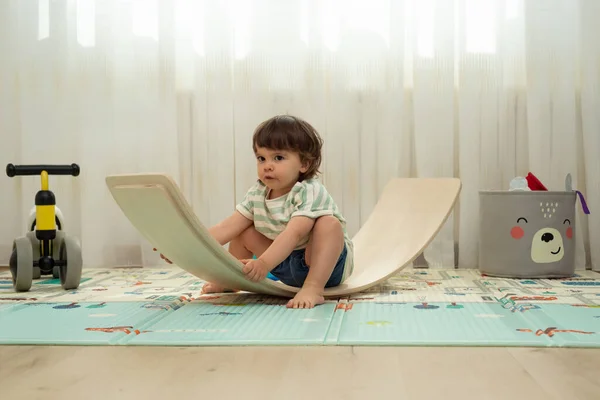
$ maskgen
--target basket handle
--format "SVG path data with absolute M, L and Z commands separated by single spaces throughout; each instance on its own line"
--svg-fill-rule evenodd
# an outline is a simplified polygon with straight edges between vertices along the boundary
M 585 214 L 590 214 L 590 211 L 583 195 L 580 191 L 576 190 L 575 191 L 578 195 L 582 205 L 582 208 Z

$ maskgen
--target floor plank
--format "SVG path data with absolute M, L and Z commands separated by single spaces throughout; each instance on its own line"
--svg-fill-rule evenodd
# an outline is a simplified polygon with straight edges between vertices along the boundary
M 396 399 L 541 399 L 600 399 L 600 388 L 597 378 L 600 374 L 600 350 L 547 348 L 539 349 L 518 348 L 368 347 L 76 347 L 40 346 L 0 346 L 0 387 L 4 398 L 59 400 L 88 397 L 92 399 L 121 398 L 165 399 L 187 396 L 228 398 L 301 399 L 314 395 L 337 399 L 391 398 Z
M 556 399 L 570 399 L 575 400 L 600 399 L 600 350 L 582 349 L 554 349 L 550 351 L 543 349 L 510 349 L 509 351 L 521 365 L 525 367 L 532 377 Z

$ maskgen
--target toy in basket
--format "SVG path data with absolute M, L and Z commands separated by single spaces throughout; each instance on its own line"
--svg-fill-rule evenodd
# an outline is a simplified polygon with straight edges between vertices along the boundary
M 33 221 L 30 216 L 28 231 L 25 236 L 17 237 L 13 243 L 13 248 L 9 263 L 14 289 L 19 292 L 31 290 L 32 280 L 44 275 L 51 274 L 60 279 L 61 286 L 65 289 L 76 289 L 80 283 L 83 263 L 80 243 L 78 239 L 68 235 L 63 231 L 62 213 L 56 211 L 56 201 L 54 193 L 49 189 L 48 175 L 67 175 L 78 176 L 80 172 L 78 164 L 66 165 L 18 165 L 8 164 L 6 170 L 8 177 L 39 175 L 41 179 L 41 188 L 35 196 L 35 212 Z

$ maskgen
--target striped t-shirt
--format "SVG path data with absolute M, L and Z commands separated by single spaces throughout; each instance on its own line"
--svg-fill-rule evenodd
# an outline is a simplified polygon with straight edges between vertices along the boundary
M 311 218 L 316 218 L 327 215 L 332 215 L 339 220 L 343 228 L 345 244 L 348 252 L 343 276 L 343 280 L 353 272 L 353 244 L 347 233 L 346 222 L 337 205 L 325 187 L 319 180 L 312 178 L 301 182 L 297 182 L 287 194 L 273 199 L 268 199 L 270 189 L 259 180 L 248 190 L 243 200 L 235 208 L 244 216 L 254 222 L 255 229 L 269 239 L 273 240 L 284 231 L 291 218 L 298 216 L 305 216 Z M 297 243 L 296 250 L 306 248 L 311 234 Z

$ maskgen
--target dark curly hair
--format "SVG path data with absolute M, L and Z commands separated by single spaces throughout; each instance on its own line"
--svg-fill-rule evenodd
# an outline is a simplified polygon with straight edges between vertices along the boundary
M 253 150 L 256 153 L 258 147 L 266 148 L 274 150 L 281 150 L 297 152 L 299 154 L 301 162 L 308 163 L 309 166 L 306 172 L 300 175 L 299 181 L 315 177 L 319 173 L 322 157 L 321 153 L 323 145 L 323 141 L 315 128 L 305 121 L 300 118 L 288 115 L 278 115 L 267 120 L 261 123 L 256 129 L 253 136 Z

